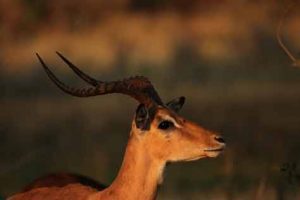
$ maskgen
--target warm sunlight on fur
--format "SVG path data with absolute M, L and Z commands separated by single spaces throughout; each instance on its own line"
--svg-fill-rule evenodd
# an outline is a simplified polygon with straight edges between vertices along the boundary
M 121 93 L 132 97 L 137 100 L 140 104 L 137 109 L 132 123 L 132 127 L 122 165 L 117 176 L 111 185 L 102 191 L 96 189 L 79 183 L 69 184 L 62 187 L 50 187 L 52 186 L 38 188 L 13 196 L 8 200 L 52 200 L 56 199 L 75 200 L 79 199 L 100 200 L 135 200 L 139 199 L 146 200 L 152 200 L 156 198 L 157 190 L 158 185 L 162 183 L 162 175 L 166 165 L 168 162 L 189 161 L 207 157 L 215 157 L 222 152 L 225 146 L 225 142 L 223 138 L 213 132 L 206 130 L 200 126 L 181 117 L 178 113 L 184 104 L 185 98 L 181 97 L 164 104 L 150 81 L 144 77 L 133 77 L 119 81 L 105 82 L 96 80 L 85 74 L 58 52 L 58 55 L 76 74 L 90 85 L 90 88 L 82 89 L 71 88 L 62 83 L 50 70 L 39 55 L 37 53 L 38 58 L 50 79 L 61 89 L 68 94 L 79 97 L 86 97 L 106 94 L 111 93 Z

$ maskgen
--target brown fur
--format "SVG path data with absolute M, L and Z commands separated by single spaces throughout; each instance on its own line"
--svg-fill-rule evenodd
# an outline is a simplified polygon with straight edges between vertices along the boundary
M 62 187 L 71 184 L 79 183 L 80 184 L 94 188 L 98 190 L 102 190 L 107 187 L 105 186 L 92 179 L 85 176 L 80 175 L 71 173 L 52 173 L 54 174 L 49 174 L 45 176 L 43 176 L 35 180 L 31 183 L 26 186 L 22 189 L 22 192 L 26 192 L 37 188 L 46 187 Z
M 159 106 L 154 119 L 151 124 L 150 130 L 144 130 L 137 129 L 133 120 L 130 136 L 121 168 L 116 178 L 110 186 L 104 190 L 100 191 L 78 184 L 73 184 L 62 187 L 48 187 L 36 189 L 11 197 L 10 200 L 52 200 L 56 199 L 67 200 L 79 200 L 83 199 L 90 200 L 141 200 L 151 200 L 155 199 L 157 187 L 162 181 L 163 171 L 167 162 L 185 161 L 198 159 L 208 157 L 215 157 L 221 152 L 214 149 L 224 148 L 225 144 L 215 140 L 216 134 L 202 128 L 194 123 L 186 120 L 167 108 Z M 162 130 L 157 128 L 162 119 L 171 119 L 176 122 L 174 127 L 168 130 Z M 213 151 L 208 151 L 208 149 L 213 149 Z
M 70 199 L 79 200 L 84 200 L 88 198 L 88 196 L 98 191 L 89 187 L 78 184 L 69 184 L 69 185 L 62 187 L 45 187 L 34 189 L 28 192 L 23 193 L 16 195 L 9 199 L 19 200 L 23 199 L 38 200 L 45 200 L 49 199 L 54 200 L 72 200 Z

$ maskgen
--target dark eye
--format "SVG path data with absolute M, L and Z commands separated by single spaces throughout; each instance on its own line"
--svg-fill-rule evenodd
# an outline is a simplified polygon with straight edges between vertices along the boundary
M 168 129 L 174 126 L 173 122 L 165 120 L 166 121 L 163 121 L 159 124 L 158 128 L 164 130 Z

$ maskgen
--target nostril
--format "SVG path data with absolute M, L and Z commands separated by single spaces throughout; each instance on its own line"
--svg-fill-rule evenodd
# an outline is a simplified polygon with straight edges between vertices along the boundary
M 220 136 L 216 136 L 215 139 L 217 141 L 220 143 L 225 143 L 225 140 Z

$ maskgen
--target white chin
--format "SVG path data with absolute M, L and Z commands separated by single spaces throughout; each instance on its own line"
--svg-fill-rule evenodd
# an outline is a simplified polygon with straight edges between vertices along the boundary
M 188 159 L 182 160 L 185 161 L 193 161 L 198 160 L 205 157 L 205 156 L 202 155 L 202 156 L 193 157 Z
M 214 158 L 218 156 L 220 154 L 221 154 L 222 151 L 209 151 L 211 152 L 206 152 L 207 157 Z

